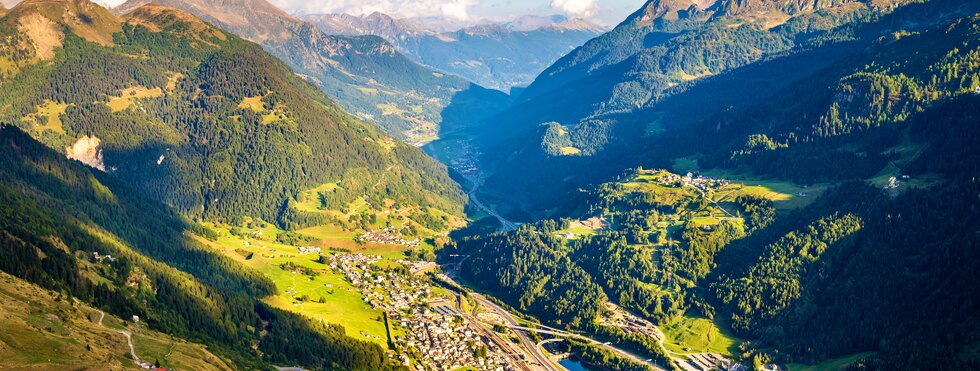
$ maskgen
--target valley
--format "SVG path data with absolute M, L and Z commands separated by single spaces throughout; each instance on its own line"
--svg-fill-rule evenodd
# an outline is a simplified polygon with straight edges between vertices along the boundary
M 86 0 L 20 0 L 0 7 L 0 369 L 335 370 L 491 371 L 934 370 L 978 369 L 980 294 L 980 158 L 980 3 L 951 0 L 640 0 L 610 28 L 593 22 L 608 18 L 609 4 L 552 2 L 532 11 L 529 4 L 456 2 L 300 5 L 262 0 L 130 0 L 111 8 Z

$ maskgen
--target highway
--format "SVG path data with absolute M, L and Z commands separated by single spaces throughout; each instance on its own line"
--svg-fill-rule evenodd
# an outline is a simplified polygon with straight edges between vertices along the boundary
M 565 369 L 551 362 L 550 358 L 543 352 L 541 347 L 536 344 L 529 338 L 524 330 L 516 329 L 519 325 L 516 319 L 508 312 L 491 301 L 486 299 L 481 294 L 471 293 L 469 295 L 482 305 L 492 310 L 502 317 L 507 323 L 508 327 L 512 328 L 514 333 L 517 335 L 522 345 L 524 346 L 541 369 L 552 371 L 565 371 Z

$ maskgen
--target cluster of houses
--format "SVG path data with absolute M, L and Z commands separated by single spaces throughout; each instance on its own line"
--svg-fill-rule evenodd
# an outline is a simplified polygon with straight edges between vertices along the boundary
M 415 359 L 415 368 L 419 370 L 450 370 L 469 366 L 479 370 L 503 370 L 506 366 L 505 356 L 484 338 L 444 299 L 432 299 L 432 290 L 427 280 L 423 277 L 378 268 L 377 264 L 380 260 L 379 256 L 360 254 L 338 254 L 329 256 L 328 266 L 340 273 L 363 294 L 364 300 L 374 308 L 384 311 L 392 322 L 406 329 L 406 336 L 396 336 L 393 340 L 399 348 L 408 349 Z M 412 364 L 404 352 L 401 357 L 407 366 Z
M 400 323 L 407 331 L 406 339 L 401 339 L 404 345 L 417 350 L 421 357 L 420 364 L 416 365 L 417 370 L 431 369 L 438 370 L 451 370 L 466 367 L 481 370 L 504 370 L 509 368 L 505 357 L 489 339 L 485 339 L 473 328 L 450 306 L 443 304 L 428 308 L 418 307 L 414 308 L 409 318 L 402 318 Z M 480 353 L 481 348 L 486 351 Z
M 475 150 L 471 144 L 467 142 L 459 142 L 459 157 L 455 158 L 450 161 L 450 167 L 454 170 L 466 176 L 471 176 L 477 174 L 479 171 L 475 159 L 479 157 L 479 152 Z
M 409 247 L 416 247 L 420 245 L 420 241 L 418 239 L 408 240 L 403 237 L 398 229 L 392 227 L 388 227 L 379 232 L 368 231 L 358 236 L 358 241 L 369 242 L 374 242 L 384 244 L 392 244 L 403 245 Z
M 95 251 L 97 252 L 93 252 L 93 259 L 98 262 L 102 262 L 106 260 L 111 261 L 109 262 L 115 261 L 115 257 L 114 259 L 111 255 L 101 255 L 99 252 Z
M 321 248 L 319 247 L 307 246 L 300 246 L 302 247 L 298 247 L 298 252 L 300 255 L 309 254 L 315 254 L 320 255 L 321 253 Z
M 907 181 L 911 178 L 907 175 L 903 175 L 901 180 L 894 176 L 889 178 L 883 189 L 888 190 L 893 190 L 899 188 L 902 184 L 903 181 Z
M 675 187 L 680 186 L 689 186 L 694 187 L 706 192 L 712 189 L 724 186 L 729 184 L 728 180 L 706 177 L 692 172 L 688 172 L 683 176 L 665 171 L 660 171 L 652 180 L 662 185 Z
M 688 172 L 685 176 L 681 178 L 681 182 L 686 186 L 691 186 L 699 189 L 705 192 L 707 192 L 712 189 L 724 186 L 729 184 L 728 180 L 706 177 Z
M 738 371 L 749 371 L 750 368 L 740 363 L 733 361 L 715 353 L 697 353 L 695 354 L 688 354 L 688 359 L 675 359 L 674 363 L 682 370 L 687 371 L 702 371 L 715 370 Z M 770 365 L 766 367 L 772 367 L 776 365 Z
M 148 370 L 161 371 L 166 371 L 166 369 L 164 368 L 159 368 L 152 364 L 146 361 L 137 360 L 133 363 L 142 369 Z

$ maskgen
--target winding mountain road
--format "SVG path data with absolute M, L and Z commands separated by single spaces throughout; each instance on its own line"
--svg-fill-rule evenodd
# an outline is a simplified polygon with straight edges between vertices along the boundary
M 132 333 L 127 330 L 121 330 L 109 329 L 121 334 L 125 336 L 127 340 L 128 346 L 130 350 L 130 353 L 135 363 L 139 364 L 141 361 L 136 354 L 134 346 L 132 342 Z M 105 315 L 103 311 L 96 309 L 99 313 L 100 317 L 98 321 L 98 325 L 104 328 L 110 329 L 103 325 L 103 322 Z

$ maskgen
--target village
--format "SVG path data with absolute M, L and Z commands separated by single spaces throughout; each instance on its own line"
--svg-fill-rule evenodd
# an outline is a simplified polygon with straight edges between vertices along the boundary
M 665 186 L 676 187 L 688 186 L 696 188 L 704 192 L 708 192 L 714 189 L 725 186 L 729 184 L 728 180 L 703 176 L 692 172 L 688 172 L 683 176 L 664 171 L 658 173 L 653 180 L 658 183 Z
M 480 370 L 509 370 L 504 353 L 488 339 L 484 339 L 474 327 L 452 306 L 450 301 L 436 296 L 427 279 L 415 274 L 408 274 L 398 269 L 384 269 L 379 266 L 380 256 L 345 253 L 327 256 L 330 268 L 340 273 L 363 294 L 364 300 L 376 309 L 382 310 L 391 322 L 406 330 L 405 336 L 394 336 L 391 340 L 398 349 L 402 362 L 411 367 L 413 359 L 417 362 L 413 367 L 418 370 L 451 370 L 463 367 L 468 367 Z M 413 272 L 421 273 L 420 267 L 408 266 Z
M 358 236 L 357 235 L 357 240 L 361 242 L 371 242 L 394 245 L 403 245 L 407 247 L 418 247 L 421 242 L 417 239 L 409 240 L 403 237 L 399 229 L 392 227 L 385 227 L 381 232 L 376 232 L 369 230 Z
M 449 165 L 454 170 L 465 176 L 471 176 L 475 175 L 480 171 L 476 164 L 476 160 L 482 154 L 468 141 L 457 141 L 458 156 L 450 161 Z

